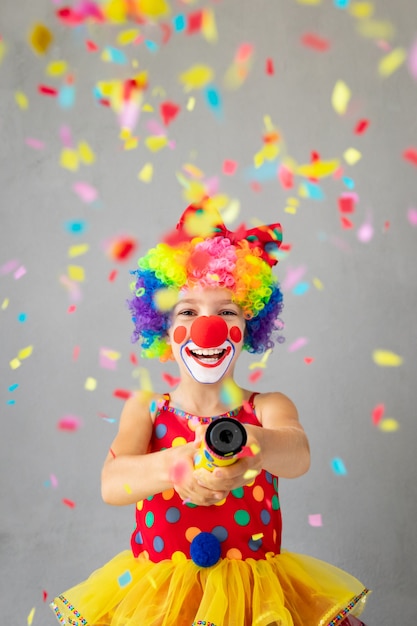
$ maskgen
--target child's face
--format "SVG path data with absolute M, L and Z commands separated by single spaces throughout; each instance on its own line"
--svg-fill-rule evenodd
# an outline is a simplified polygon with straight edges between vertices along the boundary
M 240 308 L 232 302 L 230 290 L 217 288 L 207 289 L 194 288 L 181 293 L 180 299 L 173 310 L 171 326 L 169 330 L 169 338 L 173 354 L 181 370 L 189 374 L 200 383 L 215 383 L 222 379 L 226 374 L 232 374 L 235 362 L 242 349 L 245 329 L 245 320 Z

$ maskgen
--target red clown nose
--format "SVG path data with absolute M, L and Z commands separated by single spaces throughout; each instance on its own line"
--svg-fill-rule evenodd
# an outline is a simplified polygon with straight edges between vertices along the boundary
M 219 316 L 199 316 L 193 323 L 191 327 L 191 339 L 196 345 L 202 348 L 207 348 L 216 347 L 222 344 L 228 337 L 228 327 L 225 321 Z

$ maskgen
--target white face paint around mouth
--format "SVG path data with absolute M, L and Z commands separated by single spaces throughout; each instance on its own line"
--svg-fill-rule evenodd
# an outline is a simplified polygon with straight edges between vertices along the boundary
M 235 348 L 232 343 L 228 340 L 215 348 L 200 348 L 190 340 L 181 347 L 180 353 L 183 361 L 193 378 L 201 383 L 216 383 L 223 377 L 233 359 L 235 352 Z

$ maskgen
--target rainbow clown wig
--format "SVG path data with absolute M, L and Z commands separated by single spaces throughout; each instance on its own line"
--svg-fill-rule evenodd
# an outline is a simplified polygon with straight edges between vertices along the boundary
M 243 348 L 252 353 L 261 353 L 274 346 L 273 333 L 279 331 L 281 326 L 278 318 L 283 306 L 283 297 L 277 280 L 272 273 L 272 268 L 277 262 L 276 253 L 282 241 L 282 232 L 279 224 L 265 225 L 248 230 L 243 225 L 235 232 L 227 231 L 217 211 L 207 204 L 202 206 L 191 205 L 184 212 L 175 230 L 138 260 L 138 269 L 131 272 L 136 278 L 131 284 L 132 297 L 128 302 L 134 325 L 132 342 L 140 341 L 143 357 L 151 358 L 159 357 L 163 362 L 172 356 L 170 346 L 167 341 L 167 332 L 171 322 L 171 311 L 182 290 L 197 287 L 217 287 L 230 289 L 234 301 L 242 310 L 247 323 Z M 282 337 L 278 337 L 278 342 L 282 341 Z

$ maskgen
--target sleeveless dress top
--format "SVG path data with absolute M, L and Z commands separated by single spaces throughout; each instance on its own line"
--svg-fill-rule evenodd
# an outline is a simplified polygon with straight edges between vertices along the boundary
M 211 533 L 219 540 L 221 548 L 221 558 L 234 559 L 265 559 L 280 553 L 282 523 L 278 492 L 278 478 L 263 470 L 249 485 L 231 491 L 225 499 L 211 506 L 198 506 L 191 503 L 184 503 L 173 488 L 138 502 L 136 508 L 136 527 L 131 537 L 131 546 L 134 557 L 141 555 L 156 563 L 166 559 L 190 559 L 190 546 L 194 538 L 202 532 Z M 245 405 L 215 417 L 198 417 L 170 406 L 170 396 L 166 394 L 164 403 L 158 409 L 155 419 L 150 450 L 154 452 L 194 441 L 196 424 L 206 424 L 225 417 L 233 417 L 243 424 L 261 425 L 256 416 L 253 402 L 255 392 Z

